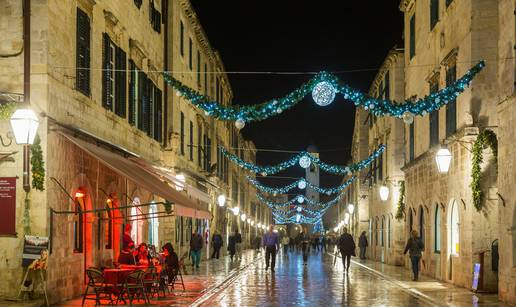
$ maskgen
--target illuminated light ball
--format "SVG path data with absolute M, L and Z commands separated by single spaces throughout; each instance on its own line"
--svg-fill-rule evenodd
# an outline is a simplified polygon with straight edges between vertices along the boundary
M 278 101 L 277 100 L 273 100 L 272 103 L 272 105 L 275 105 L 273 106 L 277 105 Z
M 303 203 L 305 199 L 304 198 L 302 195 L 298 195 L 300 196 L 297 196 L 297 202 L 299 203 Z
M 261 175 L 265 177 L 266 175 L 267 177 L 267 173 L 266 172 L 262 172 Z
M 237 119 L 235 122 L 235 127 L 239 130 L 245 127 L 245 121 L 241 119 Z
M 302 180 L 298 182 L 298 188 L 301 189 L 305 189 L 307 185 L 305 180 Z
M 423 110 L 421 114 L 422 116 L 426 116 L 427 115 L 427 111 Z
M 305 169 L 309 167 L 311 163 L 311 161 L 310 157 L 309 157 L 305 155 L 306 156 L 302 156 L 299 160 L 299 164 L 302 168 L 306 168 Z
M 369 107 L 370 109 L 374 109 L 375 105 L 374 107 L 374 104 L 370 104 Z
M 323 82 L 320 82 L 314 87 L 312 92 L 312 96 L 315 102 L 320 106 L 326 106 L 332 103 L 335 97 L 335 89 L 330 83 L 326 81 L 321 81 Z
M 299 223 L 301 219 L 301 215 L 300 214 L 296 214 L 296 222 Z
M 440 102 L 440 98 L 438 96 L 435 100 L 436 103 L 439 103 Z
M 281 114 L 283 110 L 282 109 L 278 107 L 276 110 L 276 113 Z
M 302 207 L 298 206 L 297 209 L 298 212 L 301 212 L 302 211 Z
M 176 95 L 177 97 L 181 97 L 182 95 L 183 94 L 179 91 L 176 91 Z
M 208 111 L 206 111 L 203 113 L 207 116 L 211 115 L 210 114 L 210 112 Z
M 408 112 L 403 113 L 402 118 L 405 124 L 412 124 L 414 120 L 414 115 L 410 112 L 406 111 Z

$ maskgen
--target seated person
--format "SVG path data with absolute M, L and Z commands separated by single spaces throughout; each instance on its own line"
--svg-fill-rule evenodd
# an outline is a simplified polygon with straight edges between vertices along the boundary
M 175 252 L 171 243 L 167 243 L 162 247 L 164 258 L 164 264 L 168 275 L 170 279 L 171 278 L 173 273 L 174 274 L 179 270 L 179 261 L 178 256 Z
M 134 256 L 132 252 L 133 251 L 135 246 L 134 242 L 131 237 L 131 232 L 132 228 L 131 224 L 126 224 L 125 226 L 125 230 L 122 241 L 122 249 L 119 256 L 118 261 L 119 264 L 133 265 L 135 264 L 135 260 Z
M 141 243 L 138 247 L 135 257 L 136 263 L 139 265 L 149 265 L 150 261 L 150 257 L 148 251 L 147 246 L 145 243 Z

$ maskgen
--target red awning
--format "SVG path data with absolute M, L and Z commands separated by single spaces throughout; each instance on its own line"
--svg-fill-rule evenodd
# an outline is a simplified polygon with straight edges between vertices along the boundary
M 134 182 L 154 194 L 173 203 L 176 215 L 186 216 L 196 218 L 209 219 L 211 215 L 205 207 L 195 202 L 182 193 L 176 190 L 164 181 L 155 173 L 140 165 L 142 163 L 150 164 L 140 158 L 135 157 L 127 158 L 108 149 L 102 146 L 88 142 L 73 135 L 67 132 L 59 131 L 60 134 L 85 151 L 116 172 Z M 139 159 L 138 164 L 130 159 Z

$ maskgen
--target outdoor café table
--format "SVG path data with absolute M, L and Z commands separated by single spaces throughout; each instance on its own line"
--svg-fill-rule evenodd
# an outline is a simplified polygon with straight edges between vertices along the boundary
M 107 268 L 103 270 L 104 280 L 106 284 L 110 284 L 114 286 L 113 291 L 116 294 L 118 294 L 120 290 L 119 288 L 122 287 L 122 283 L 130 273 L 134 271 L 136 269 L 128 268 Z

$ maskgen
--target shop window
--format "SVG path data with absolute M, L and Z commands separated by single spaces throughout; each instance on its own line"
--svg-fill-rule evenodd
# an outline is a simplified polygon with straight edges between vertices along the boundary
M 435 253 L 440 253 L 441 249 L 441 211 L 439 207 L 439 204 L 436 204 L 435 212 L 434 231 L 434 239 L 435 237 L 434 245 L 434 249 Z
M 456 201 L 454 201 L 451 206 L 451 209 L 449 215 L 449 249 L 449 253 L 453 255 L 458 255 L 459 253 L 459 234 L 460 236 L 459 229 L 459 217 L 458 206 Z
M 425 238 L 424 217 L 424 210 L 422 206 L 419 209 L 419 235 L 421 240 L 425 245 Z

